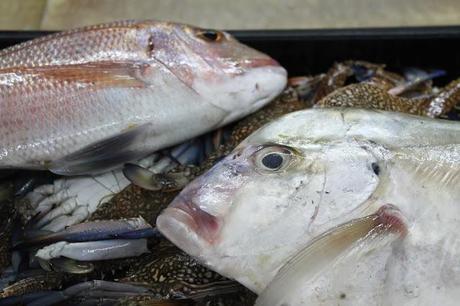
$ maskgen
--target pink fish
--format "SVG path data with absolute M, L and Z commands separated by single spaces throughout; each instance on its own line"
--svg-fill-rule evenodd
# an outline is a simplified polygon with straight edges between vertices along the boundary
M 232 122 L 260 108 L 279 94 L 286 84 L 286 71 L 275 61 L 266 55 L 240 43 L 227 33 L 168 22 L 146 21 L 123 21 L 72 30 L 43 37 L 0 51 L 0 168 L 47 169 L 59 174 L 74 175 L 101 172 L 114 168 L 125 162 L 135 160 L 155 151 Z

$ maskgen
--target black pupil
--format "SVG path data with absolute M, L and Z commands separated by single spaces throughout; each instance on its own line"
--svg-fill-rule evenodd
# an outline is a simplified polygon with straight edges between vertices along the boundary
M 279 154 L 275 153 L 270 153 L 263 157 L 262 162 L 262 164 L 266 167 L 270 169 L 277 169 L 281 166 L 283 161 L 283 157 Z
M 380 168 L 378 164 L 376 163 L 372 163 L 371 165 L 373 172 L 377 175 L 379 175 L 380 171 Z
M 216 31 L 208 30 L 207 31 L 203 31 L 202 34 L 205 38 L 211 41 L 216 41 L 218 38 L 218 33 Z

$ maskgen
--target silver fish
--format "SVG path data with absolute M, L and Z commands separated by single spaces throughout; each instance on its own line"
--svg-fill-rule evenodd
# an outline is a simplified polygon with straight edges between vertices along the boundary
M 259 129 L 239 145 L 233 153 L 217 164 L 207 173 L 189 184 L 157 220 L 158 229 L 175 244 L 210 268 L 241 283 L 261 295 L 260 305 L 457 305 L 460 297 L 460 230 L 460 123 L 430 119 L 398 113 L 352 109 L 313 109 L 289 114 Z M 374 225 L 355 220 L 366 220 L 381 209 L 385 211 L 382 222 Z M 397 229 L 389 231 L 376 231 L 381 226 Z
M 240 118 L 260 108 L 281 92 L 286 83 L 286 71 L 273 59 L 240 43 L 227 33 L 168 22 L 146 21 L 123 21 L 77 29 L 51 35 L 5 49 L 0 52 L 0 168 L 48 169 L 61 175 L 71 175 L 103 172 L 125 162 L 138 159 L 157 150 L 180 142 Z

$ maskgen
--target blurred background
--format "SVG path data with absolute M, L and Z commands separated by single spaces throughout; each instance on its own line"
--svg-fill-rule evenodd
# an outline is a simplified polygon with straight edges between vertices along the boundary
M 15 30 L 58 30 L 83 25 L 92 24 L 122 19 L 157 19 L 178 21 L 201 26 L 225 29 L 269 29 L 371 27 L 441 25 L 460 24 L 460 0 L 290 0 L 124 0 L 0 0 L 0 29 Z

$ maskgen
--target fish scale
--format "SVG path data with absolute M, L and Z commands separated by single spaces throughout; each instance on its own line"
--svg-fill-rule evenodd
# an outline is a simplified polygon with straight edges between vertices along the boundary
M 135 121 L 135 116 L 143 110 L 149 110 L 147 103 L 142 103 L 148 94 L 141 95 L 137 90 L 127 89 L 127 93 L 121 95 L 110 88 L 101 94 L 103 98 L 92 104 L 92 100 L 84 97 L 94 95 L 90 87 L 86 93 L 75 87 L 67 86 L 64 95 L 67 97 L 54 100 L 48 99 L 59 92 L 59 87 L 55 90 L 51 90 L 46 93 L 41 101 L 26 101 L 22 106 L 22 111 L 18 113 L 15 105 L 6 106 L 0 114 L 0 138 L 3 144 L 13 149 L 15 145 L 27 145 L 26 150 L 18 162 L 23 163 L 29 160 L 39 160 L 44 158 L 37 154 L 46 150 L 50 152 L 60 152 L 65 155 L 70 153 L 78 147 L 92 142 L 101 137 L 107 137 L 120 127 L 109 128 L 112 122 Z M 67 127 L 67 141 L 63 142 L 54 141 L 62 135 L 60 128 L 64 123 Z M 118 100 L 127 95 L 131 103 L 113 103 L 115 99 L 104 98 L 119 95 Z M 99 126 L 90 130 L 86 128 L 94 121 L 99 122 Z M 9 138 L 3 131 L 11 132 L 12 127 L 14 131 Z M 30 143 L 36 150 L 30 149 Z M 108 109 L 111 117 L 107 116 Z M 47 141 L 39 142 L 45 138 Z M 21 120 L 19 125 L 17 120 Z M 18 139 L 23 139 L 21 143 Z
M 36 66 L 58 64 L 73 64 L 93 61 L 99 59 L 91 56 L 91 51 L 97 51 L 109 59 L 119 60 L 121 54 L 126 59 L 136 59 L 146 51 L 137 47 L 136 40 L 136 27 L 132 27 L 139 22 L 133 21 L 123 21 L 91 26 L 50 35 L 17 45 L 0 51 L 0 67 L 4 68 L 22 66 Z M 147 59 L 145 53 L 143 58 Z

